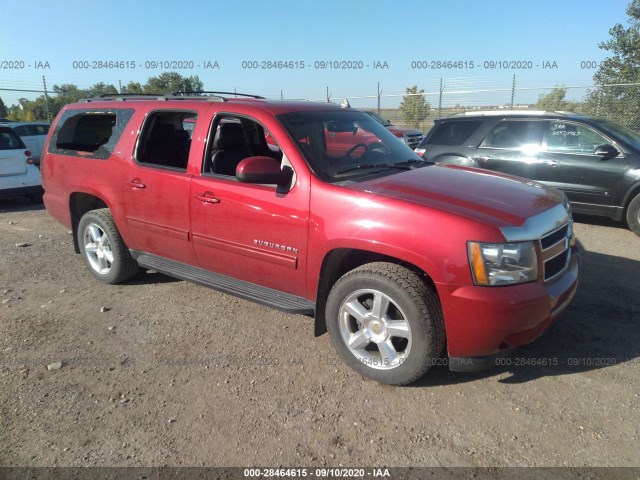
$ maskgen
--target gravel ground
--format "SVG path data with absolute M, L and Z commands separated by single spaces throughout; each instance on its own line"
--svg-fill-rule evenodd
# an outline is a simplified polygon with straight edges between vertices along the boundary
M 613 222 L 577 217 L 576 232 L 585 249 L 580 289 L 573 303 L 554 328 L 534 344 L 514 353 L 511 365 L 476 374 L 457 374 L 436 366 L 416 386 L 387 387 L 363 379 L 339 362 L 327 336 L 314 339 L 312 319 L 283 313 L 155 273 L 141 273 L 129 283 L 110 287 L 94 280 L 72 248 L 71 235 L 40 208 L 15 199 L 0 203 L 0 466 L 572 466 L 638 466 L 640 433 L 640 238 Z

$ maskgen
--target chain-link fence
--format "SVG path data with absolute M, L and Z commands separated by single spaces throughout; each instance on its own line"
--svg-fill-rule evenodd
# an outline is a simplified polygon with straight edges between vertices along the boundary
M 386 92 L 380 83 L 373 92 L 357 91 L 340 91 L 327 87 L 325 91 L 306 99 L 339 103 L 346 99 L 352 107 L 377 111 L 384 118 L 399 126 L 412 127 L 428 130 L 435 119 L 466 111 L 494 109 L 517 110 L 557 110 L 570 111 L 610 119 L 640 131 L 640 83 L 605 85 L 545 85 L 519 78 L 514 75 L 500 80 L 489 77 L 434 77 L 418 85 L 409 94 L 407 89 L 399 88 L 394 92 Z M 66 96 L 47 89 L 46 78 L 41 78 L 28 83 L 28 88 L 18 88 L 14 85 L 5 85 L 0 82 L 0 118 L 29 121 L 50 120 L 64 104 Z M 278 98 L 287 99 L 286 91 L 282 91 Z

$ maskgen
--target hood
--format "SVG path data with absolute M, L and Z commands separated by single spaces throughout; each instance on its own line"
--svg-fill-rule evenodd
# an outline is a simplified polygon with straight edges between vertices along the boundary
M 446 165 L 432 165 L 372 180 L 352 184 L 348 187 L 366 193 L 384 196 L 427 207 L 449 212 L 498 227 L 522 225 L 526 219 L 562 203 L 564 194 L 533 181 L 478 169 Z
M 416 129 L 399 127 L 394 125 L 389 125 L 385 127 L 389 130 L 389 131 L 395 135 L 398 134 L 402 135 L 407 134 L 423 134 L 423 132 L 419 130 Z

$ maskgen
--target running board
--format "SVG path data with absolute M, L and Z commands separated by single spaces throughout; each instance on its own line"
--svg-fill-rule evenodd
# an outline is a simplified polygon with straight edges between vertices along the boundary
M 140 266 L 183 280 L 204 286 L 251 301 L 286 312 L 313 316 L 315 311 L 315 304 L 307 299 L 265 287 L 211 272 L 203 269 L 147 253 L 131 250 L 131 254 Z

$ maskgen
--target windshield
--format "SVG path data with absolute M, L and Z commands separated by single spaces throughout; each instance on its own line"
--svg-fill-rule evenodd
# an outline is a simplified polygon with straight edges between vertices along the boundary
M 385 119 L 375 112 L 367 111 L 368 112 L 364 112 L 369 115 L 377 121 L 382 125 L 386 127 L 392 125 L 389 121 Z
M 336 182 L 355 179 L 374 174 L 389 174 L 399 170 L 407 170 L 428 164 L 401 141 L 370 116 L 360 111 L 298 112 L 279 115 L 279 119 L 295 141 L 315 173 L 325 181 Z
M 597 123 L 620 138 L 620 139 L 634 148 L 640 151 L 640 134 L 634 131 L 627 127 L 611 121 L 607 120 L 598 120 Z

